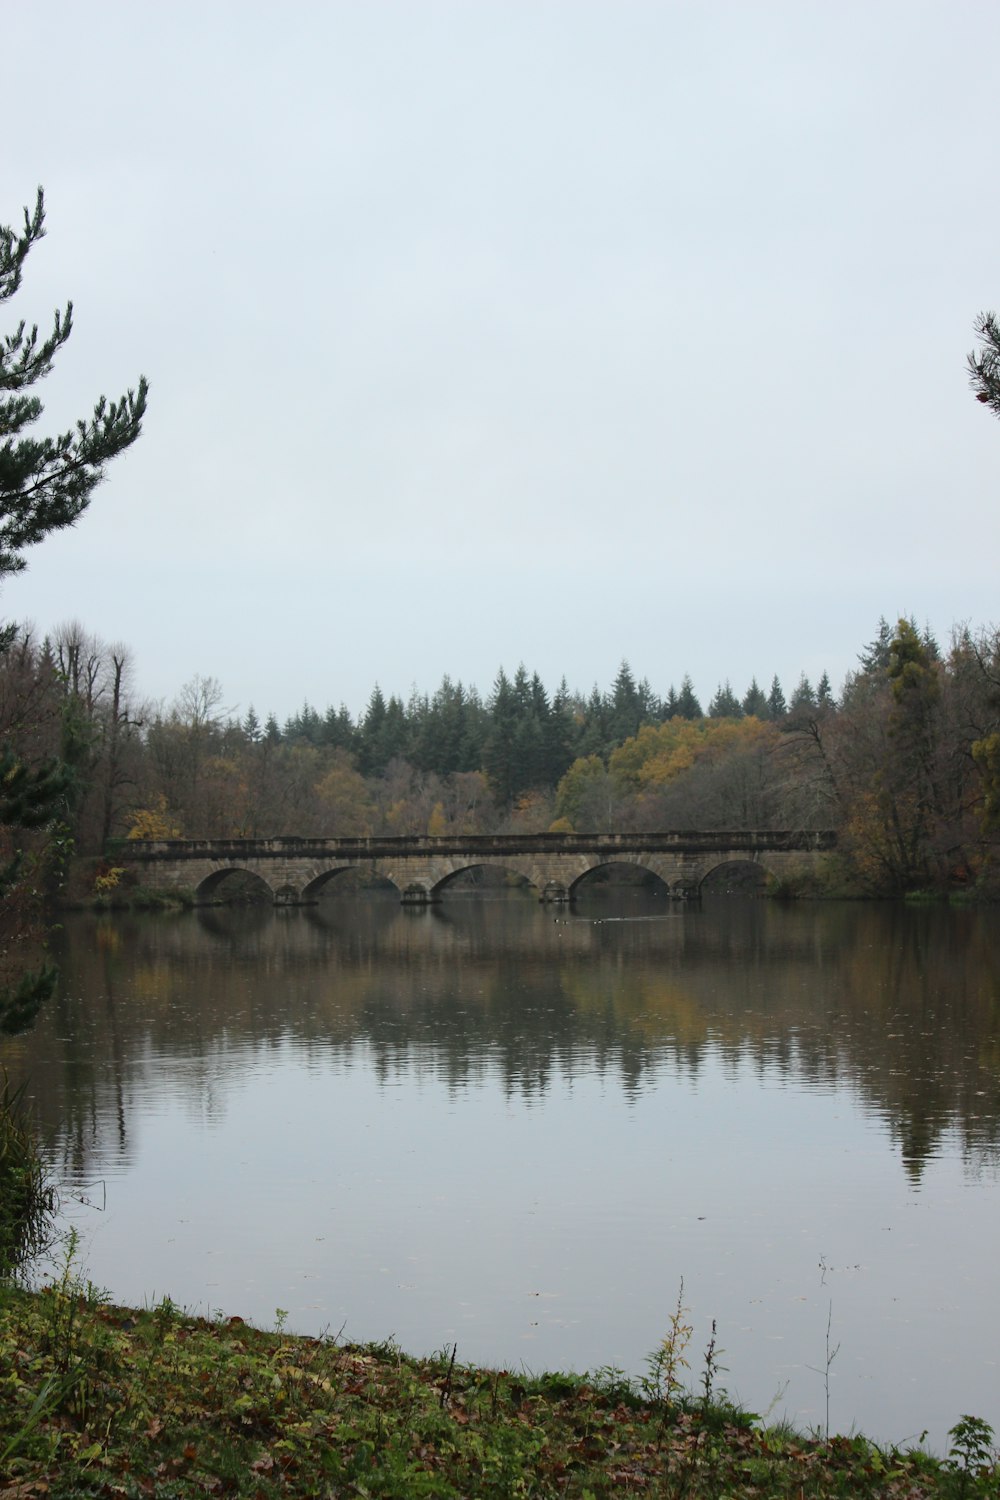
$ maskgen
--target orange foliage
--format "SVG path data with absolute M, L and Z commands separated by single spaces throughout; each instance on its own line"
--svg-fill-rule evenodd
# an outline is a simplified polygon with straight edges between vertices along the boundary
M 658 726 L 644 725 L 636 737 L 628 740 L 611 754 L 608 769 L 637 789 L 651 789 L 665 785 L 675 780 L 703 759 L 714 761 L 726 755 L 757 749 L 765 749 L 779 742 L 781 732 L 771 723 L 749 716 L 739 719 L 723 718 L 690 720 L 674 718 Z

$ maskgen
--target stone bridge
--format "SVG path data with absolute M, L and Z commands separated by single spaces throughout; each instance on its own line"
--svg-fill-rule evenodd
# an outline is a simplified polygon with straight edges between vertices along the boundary
M 813 871 L 820 857 L 835 846 L 834 832 L 760 830 L 724 832 L 668 832 L 637 834 L 560 834 L 380 837 L 319 839 L 288 837 L 266 839 L 122 841 L 110 856 L 115 864 L 132 869 L 141 885 L 159 892 L 192 892 L 197 903 L 211 903 L 215 889 L 236 871 L 255 876 L 265 884 L 276 904 L 313 903 L 323 887 L 347 871 L 392 882 L 408 905 L 438 901 L 451 879 L 478 866 L 498 867 L 528 881 L 543 902 L 571 900 L 579 883 L 604 866 L 634 866 L 660 877 L 674 899 L 696 898 L 706 877 L 721 866 L 750 863 L 777 880 Z

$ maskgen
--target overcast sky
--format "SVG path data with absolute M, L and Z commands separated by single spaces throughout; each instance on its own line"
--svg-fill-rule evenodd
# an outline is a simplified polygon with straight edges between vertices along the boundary
M 4 8 L 2 222 L 15 223 L 42 183 L 49 227 L 0 326 L 37 321 L 72 297 L 76 330 L 44 388 L 43 431 L 60 429 L 147 374 L 152 395 L 141 441 L 113 464 L 80 524 L 31 550 L 27 573 L 5 585 L 0 612 L 48 630 L 69 619 L 132 647 L 142 690 L 168 702 L 195 673 L 220 679 L 228 706 L 286 717 L 304 702 L 344 704 L 357 716 L 377 680 L 386 693 L 432 692 L 446 673 L 488 693 L 499 667 L 537 670 L 549 687 L 607 688 L 623 658 L 661 694 L 688 672 L 705 702 L 727 676 L 735 689 L 829 671 L 835 690 L 884 615 L 912 614 L 946 640 L 954 622 L 998 623 L 1000 423 L 971 397 L 964 366 L 978 311 L 1000 305 L 1000 204 L 993 66 L 1000 49 L 1000 5 L 909 0 L 687 0 L 341 0 L 323 4 L 38 1 Z

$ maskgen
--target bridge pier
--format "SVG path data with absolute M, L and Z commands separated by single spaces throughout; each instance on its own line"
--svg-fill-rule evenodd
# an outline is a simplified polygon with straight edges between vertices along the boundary
M 566 903 L 570 901 L 570 894 L 565 885 L 554 881 L 548 881 L 541 889 L 539 899 L 542 904 L 557 903 Z
M 440 902 L 440 896 L 420 885 L 412 884 L 404 889 L 401 894 L 401 905 L 415 907 L 432 905 Z
M 670 899 L 674 901 L 700 901 L 701 892 L 698 882 L 687 880 L 678 880 L 669 889 Z

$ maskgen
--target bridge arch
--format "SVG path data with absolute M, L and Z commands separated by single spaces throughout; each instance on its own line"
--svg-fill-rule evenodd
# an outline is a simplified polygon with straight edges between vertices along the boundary
M 280 900 L 278 888 L 266 880 L 259 872 L 240 865 L 226 865 L 213 870 L 202 878 L 194 888 L 197 902 L 218 903 L 223 904 L 245 902 L 251 903 Z
M 345 893 L 363 889 L 394 890 L 398 896 L 402 892 L 399 884 L 381 870 L 366 869 L 355 863 L 343 863 L 321 870 L 306 881 L 301 889 L 301 899 L 310 903 L 320 899 L 323 894 L 336 894 L 338 887 Z
M 698 894 L 704 894 L 714 889 L 718 891 L 763 892 L 772 876 L 762 861 L 730 856 L 712 864 L 706 863 L 698 878 Z
M 510 863 L 494 860 L 480 861 L 465 863 L 455 863 L 455 867 L 436 880 L 430 890 L 431 898 L 437 900 L 449 889 L 461 884 L 471 875 L 478 871 L 496 872 L 497 879 L 483 881 L 482 889 L 499 889 L 510 888 L 506 877 L 512 876 L 523 886 L 538 888 L 538 875 Z M 467 884 L 467 888 L 475 888 L 471 879 Z
M 622 888 L 652 887 L 666 895 L 670 895 L 670 882 L 655 867 L 655 860 L 643 861 L 631 859 L 607 859 L 595 863 L 570 882 L 568 894 L 574 899 L 584 894 L 588 888 L 593 890 L 611 886 Z

